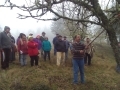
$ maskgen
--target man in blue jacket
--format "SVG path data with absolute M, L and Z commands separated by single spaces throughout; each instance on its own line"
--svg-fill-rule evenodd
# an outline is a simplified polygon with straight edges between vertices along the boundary
M 56 55 L 57 49 L 56 51 L 55 44 L 58 39 L 59 34 L 56 34 L 56 37 L 53 38 L 53 42 L 54 48 L 54 55 Z

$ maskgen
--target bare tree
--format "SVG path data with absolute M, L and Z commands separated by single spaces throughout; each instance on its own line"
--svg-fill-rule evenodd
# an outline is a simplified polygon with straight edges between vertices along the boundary
M 92 24 L 100 25 L 101 27 L 105 29 L 109 37 L 110 43 L 113 50 L 118 67 L 120 68 L 120 54 L 119 50 L 118 43 L 116 36 L 115 30 L 112 25 L 114 23 L 112 19 L 115 17 L 108 18 L 108 12 L 112 14 L 113 14 L 113 11 L 110 11 L 108 8 L 108 11 L 105 11 L 105 9 L 103 9 L 98 0 L 36 0 L 30 5 L 26 5 L 20 6 L 13 4 L 15 3 L 10 2 L 10 0 L 5 0 L 7 1 L 4 5 L 0 5 L 0 7 L 11 7 L 11 9 L 15 7 L 20 9 L 29 13 L 29 15 L 28 16 L 20 14 L 19 14 L 18 18 L 23 19 L 31 17 L 38 20 L 55 20 L 55 21 L 61 18 L 69 20 L 78 22 L 80 24 L 89 23 L 89 25 Z M 116 8 L 115 8 L 114 12 L 116 12 L 116 16 L 117 15 L 120 13 L 120 10 L 117 8 L 120 8 L 120 0 L 114 0 Z M 42 18 L 43 14 L 44 15 L 48 13 L 52 13 L 58 17 L 56 18 Z M 84 17 L 81 17 L 85 14 L 80 14 L 81 11 L 89 13 Z M 114 1 L 112 0 L 108 0 L 108 4 L 106 5 L 106 9 L 109 4 L 110 6 L 110 2 Z M 118 19 L 120 18 L 119 16 L 118 16 L 115 18 Z M 57 12 L 61 12 L 62 13 L 57 13 Z M 77 15 L 78 17 L 78 18 L 76 17 Z M 9 6 L 7 5 L 10 4 Z M 118 70 L 119 71 L 120 73 L 120 70 Z M 103 0 L 105 1 L 107 0 Z M 68 7 L 69 5 L 69 9 Z M 37 13 L 34 13 L 35 12 Z

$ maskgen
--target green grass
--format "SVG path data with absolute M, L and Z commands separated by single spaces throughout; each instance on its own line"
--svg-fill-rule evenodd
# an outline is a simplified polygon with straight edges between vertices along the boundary
M 103 46 L 98 44 L 96 44 L 95 47 L 96 47 L 96 51 L 92 60 L 92 65 L 90 66 L 85 66 L 85 76 L 86 82 L 85 84 L 73 85 L 71 84 L 73 79 L 72 67 L 71 58 L 71 54 L 69 54 L 69 59 L 68 59 L 66 67 L 65 66 L 61 66 L 59 67 L 55 65 L 56 61 L 56 57 L 52 56 L 53 54 L 52 52 L 51 57 L 51 63 L 47 62 L 44 62 L 43 59 L 40 59 L 39 64 L 42 67 L 31 67 L 29 62 L 29 57 L 27 58 L 28 62 L 27 66 L 23 67 L 21 67 L 17 59 L 14 63 L 10 63 L 10 67 L 8 70 L 4 70 L 0 69 L 0 90 L 120 90 L 120 74 L 116 73 L 115 70 L 116 65 L 114 57 L 111 49 L 110 46 L 104 45 Z

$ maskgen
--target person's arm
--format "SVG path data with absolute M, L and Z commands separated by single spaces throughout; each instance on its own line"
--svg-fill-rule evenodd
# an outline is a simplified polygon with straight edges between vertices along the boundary
M 34 43 L 28 42 L 28 47 L 31 48 L 36 48 L 36 44 Z
M 50 42 L 49 41 L 50 47 L 50 51 L 52 47 Z
M 44 51 L 44 40 L 42 43 L 42 48 Z
M 20 39 L 18 42 L 18 52 L 20 52 L 21 46 Z

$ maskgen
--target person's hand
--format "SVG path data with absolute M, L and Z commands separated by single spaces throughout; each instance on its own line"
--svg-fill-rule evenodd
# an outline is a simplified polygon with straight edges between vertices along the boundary
M 83 54 L 85 52 L 82 50 L 80 50 L 80 54 Z

